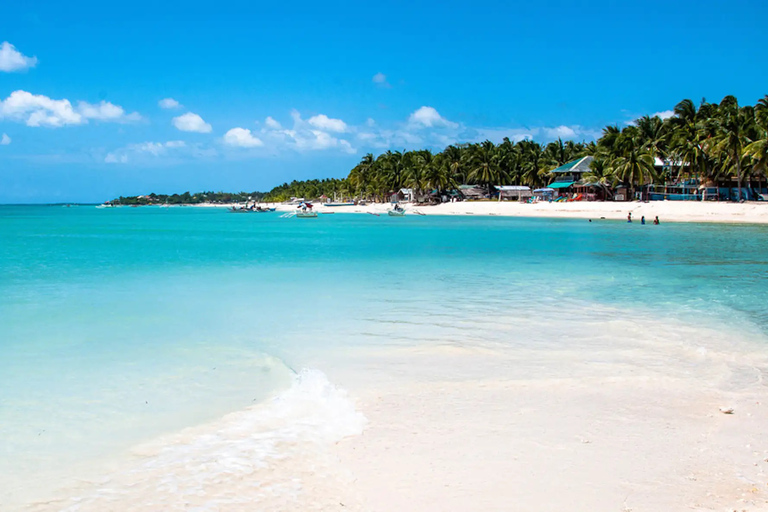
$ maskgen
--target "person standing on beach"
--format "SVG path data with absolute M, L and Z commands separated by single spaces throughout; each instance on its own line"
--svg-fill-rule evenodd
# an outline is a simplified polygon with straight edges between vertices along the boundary
M 653 222 L 654 225 L 658 225 L 660 224 L 658 216 L 656 216 Z
M 643 215 L 641 218 L 641 225 L 645 225 L 645 218 Z
M 631 213 L 632 212 L 629 212 L 627 218 L 628 219 L 627 222 L 630 223 L 632 222 Z

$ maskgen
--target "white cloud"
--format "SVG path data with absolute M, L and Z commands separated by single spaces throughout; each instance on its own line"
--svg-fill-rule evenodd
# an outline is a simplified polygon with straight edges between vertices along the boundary
M 102 101 L 98 104 L 90 104 L 81 100 L 78 104 L 78 111 L 84 118 L 105 121 L 117 121 L 124 122 L 141 120 L 141 116 L 136 112 L 130 114 L 126 114 L 123 108 L 106 101 Z
M 176 149 L 186 147 L 186 142 L 179 140 L 172 141 L 168 141 L 164 143 L 156 142 L 146 142 L 132 145 L 127 148 L 133 151 L 149 153 L 155 156 L 165 155 L 168 149 Z
M 447 120 L 441 116 L 435 108 L 428 106 L 422 106 L 411 114 L 409 117 L 408 122 L 412 127 L 443 127 L 454 128 L 458 127 L 458 124 Z
M 666 111 L 656 112 L 649 117 L 653 117 L 657 116 L 661 119 L 663 120 L 674 116 L 675 112 L 672 110 L 664 110 Z
M 180 103 L 176 100 L 172 98 L 164 98 L 158 102 L 159 107 L 163 109 L 175 109 L 181 107 Z
M 571 139 L 575 137 L 577 132 L 572 127 L 561 125 L 553 128 L 544 128 L 544 132 L 547 138 L 555 139 L 558 138 L 567 139 Z
M 372 118 L 369 117 L 366 121 L 366 126 L 368 127 L 372 127 L 376 126 L 376 121 Z
M 191 152 L 186 150 L 187 146 L 186 141 L 178 140 L 163 142 L 155 142 L 149 141 L 130 145 L 116 150 L 107 154 L 104 160 L 105 163 L 119 163 L 123 164 L 129 162 L 129 154 L 131 160 L 142 161 L 147 161 L 147 155 L 151 155 L 151 160 L 155 162 L 155 158 L 173 155 L 178 157 L 180 151 Z
M 337 149 L 347 153 L 353 153 L 357 151 L 348 140 L 338 138 L 328 132 L 339 133 L 348 131 L 349 127 L 341 119 L 333 119 L 323 114 L 314 116 L 307 120 L 303 120 L 300 113 L 295 109 L 291 111 L 293 123 L 293 129 L 285 129 L 270 117 L 265 120 L 265 127 L 260 130 L 261 139 L 256 139 L 273 149 L 289 148 L 298 151 L 309 151 Z M 238 132 L 238 136 L 251 135 L 249 131 L 246 135 Z
M 198 115 L 192 112 L 188 112 L 180 116 L 173 118 L 172 123 L 178 129 L 182 131 L 204 133 L 208 133 L 212 131 L 211 125 L 207 123 Z
M 271 129 L 281 129 L 282 127 L 280 123 L 270 116 L 268 116 L 265 120 L 265 126 Z
M 41 126 L 58 127 L 66 125 L 76 125 L 85 122 L 82 115 L 74 110 L 69 100 L 54 100 L 42 95 L 34 95 L 26 91 L 18 90 L 11 93 L 4 101 L 0 101 L 0 118 L 5 117 L 18 120 L 25 121 L 28 126 Z
M 339 119 L 330 118 L 324 114 L 320 114 L 309 118 L 308 123 L 313 126 L 321 130 L 341 133 L 347 131 L 347 126 L 345 122 Z
M 262 146 L 263 142 L 252 134 L 251 130 L 238 127 L 230 129 L 224 136 L 223 140 L 225 144 L 236 147 L 242 147 L 249 148 Z
M 108 153 L 104 160 L 105 163 L 116 164 L 124 164 L 128 162 L 128 158 L 126 154 L 118 155 L 112 153 Z
M 0 139 L 0 145 L 8 145 L 11 143 L 12 139 L 5 133 L 3 133 L 1 138 Z
M 90 119 L 101 121 L 124 122 L 140 120 L 141 116 L 137 113 L 126 114 L 122 107 L 103 101 L 98 104 L 90 104 L 81 100 L 75 110 L 68 99 L 55 100 L 43 95 L 35 95 L 23 90 L 18 90 L 11 93 L 4 101 L 0 99 L 0 119 L 5 117 L 24 122 L 29 126 L 36 127 L 42 126 L 53 127 L 84 124 Z
M 0 44 L 0 71 L 9 72 L 22 71 L 35 66 L 37 63 L 37 58 L 25 56 L 16 50 L 15 46 L 6 41 Z

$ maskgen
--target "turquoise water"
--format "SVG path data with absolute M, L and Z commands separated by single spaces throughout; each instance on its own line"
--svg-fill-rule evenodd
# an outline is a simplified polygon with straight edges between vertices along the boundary
M 0 485 L 6 501 L 18 498 L 10 487 L 57 487 L 61 468 L 109 458 L 135 444 L 257 404 L 291 386 L 294 371 L 319 361 L 318 354 L 363 346 L 408 346 L 433 343 L 545 344 L 562 342 L 561 338 L 502 335 L 487 327 L 505 319 L 567 333 L 577 324 L 606 318 L 643 319 L 649 332 L 657 334 L 655 320 L 680 322 L 738 335 L 756 346 L 765 346 L 768 335 L 765 289 L 768 282 L 768 228 L 762 226 L 695 224 L 642 225 L 608 221 L 420 216 L 397 218 L 339 214 L 309 219 L 283 219 L 277 214 L 232 215 L 214 208 L 114 208 L 42 206 L 1 206 L 0 219 Z

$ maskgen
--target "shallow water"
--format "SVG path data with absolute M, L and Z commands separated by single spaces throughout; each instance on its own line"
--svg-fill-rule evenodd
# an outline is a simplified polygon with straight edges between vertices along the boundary
M 768 310 L 763 299 L 768 278 L 768 230 L 767 226 L 682 224 L 643 225 L 609 221 L 419 216 L 396 218 L 340 214 L 308 219 L 282 219 L 276 214 L 231 215 L 218 208 L 114 208 L 35 206 L 1 206 L 0 219 L 0 500 L 15 507 L 50 494 L 81 473 L 85 476 L 124 458 L 132 447 L 178 435 L 186 427 L 213 424 L 228 413 L 246 414 L 250 432 L 260 429 L 259 445 L 247 445 L 261 458 L 290 452 L 290 442 L 306 442 L 313 429 L 300 432 L 287 423 L 325 424 L 346 399 L 313 372 L 311 387 L 293 371 L 343 360 L 332 357 L 353 350 L 397 350 L 430 346 L 591 353 L 589 364 L 572 370 L 586 374 L 640 359 L 650 368 L 673 356 L 681 372 L 700 359 L 701 350 L 722 353 L 727 367 L 729 350 L 764 350 L 768 345 Z M 308 392 L 317 410 L 280 416 L 263 407 L 241 412 L 282 392 L 294 397 L 298 389 Z M 640 352 L 609 353 L 606 349 L 622 337 L 653 347 L 670 347 L 656 358 Z M 330 439 L 360 431 L 360 418 L 345 409 L 343 422 L 317 438 Z M 527 379 L 548 374 L 552 363 L 539 364 L 533 356 L 518 368 Z M 223 446 L 182 435 L 188 445 L 221 451 Z M 731 370 L 720 374 L 715 364 L 711 376 L 742 386 Z M 168 449 L 179 458 L 200 456 L 200 452 Z M 273 452 L 265 446 L 264 428 L 271 432 Z

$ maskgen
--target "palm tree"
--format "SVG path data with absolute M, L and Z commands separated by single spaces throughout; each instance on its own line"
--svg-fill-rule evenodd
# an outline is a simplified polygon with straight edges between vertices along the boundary
M 528 140 L 523 140 L 517 144 L 520 154 L 520 165 L 521 177 L 523 184 L 536 188 L 546 183 L 545 177 L 542 171 L 546 165 L 541 145 L 535 142 Z
M 502 176 L 501 169 L 499 165 L 498 153 L 494 144 L 490 141 L 486 140 L 484 143 L 471 145 L 469 155 L 470 171 L 469 178 L 480 184 L 485 186 L 490 195 L 494 183 L 498 183 Z
M 616 158 L 610 162 L 609 168 L 616 177 L 619 180 L 631 187 L 637 184 L 641 186 L 652 183 L 656 176 L 653 158 L 648 150 L 644 148 L 638 148 L 628 152 L 625 156 L 621 156 Z
M 754 170 L 761 171 L 765 174 L 768 174 L 768 94 L 765 97 L 759 100 L 755 108 L 756 139 L 745 147 L 744 154 L 750 157 L 754 163 Z
M 719 105 L 718 114 L 714 121 L 716 128 L 716 132 L 714 136 L 707 140 L 706 145 L 710 146 L 714 152 L 721 153 L 725 157 L 723 161 L 726 168 L 735 169 L 738 187 L 738 199 L 742 200 L 742 160 L 744 156 L 744 149 L 751 141 L 748 137 L 749 131 L 754 127 L 750 126 L 754 121 L 754 111 L 750 106 L 741 110 L 735 97 L 731 96 L 726 96 Z
M 453 180 L 463 183 L 466 183 L 467 174 L 465 170 L 467 166 L 465 152 L 459 147 L 450 144 L 442 153 L 446 165 L 450 171 Z

